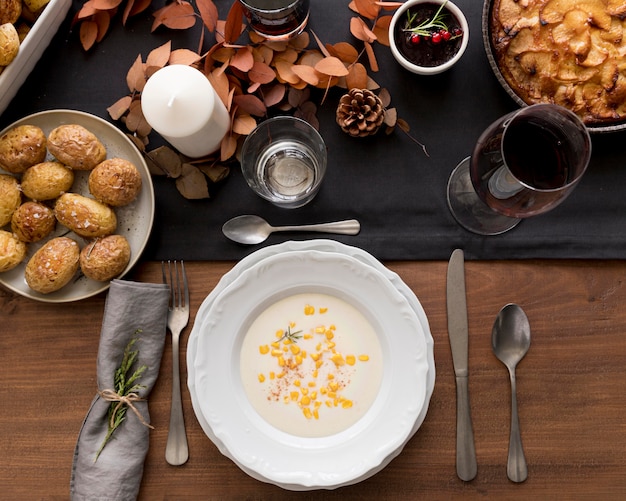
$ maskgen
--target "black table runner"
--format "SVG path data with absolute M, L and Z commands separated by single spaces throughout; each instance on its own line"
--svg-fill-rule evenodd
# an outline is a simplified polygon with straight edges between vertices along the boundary
M 274 225 L 308 223 L 354 218 L 361 220 L 362 232 L 355 237 L 327 236 L 363 248 L 382 260 L 447 259 L 454 248 L 463 248 L 470 259 L 562 258 L 621 259 L 626 248 L 626 156 L 625 132 L 594 135 L 592 159 L 587 174 L 567 201 L 548 214 L 529 219 L 505 235 L 486 237 L 471 234 L 456 224 L 447 207 L 445 190 L 450 171 L 469 153 L 482 130 L 499 116 L 516 108 L 491 71 L 484 50 L 481 32 L 481 1 L 456 0 L 470 23 L 470 41 L 466 54 L 452 70 L 437 76 L 424 77 L 411 74 L 396 63 L 387 47 L 376 45 L 380 71 L 371 75 L 383 87 L 389 89 L 394 106 L 411 127 L 410 135 L 426 145 L 429 156 L 408 136 L 399 130 L 388 136 L 382 134 L 366 139 L 351 138 L 340 130 L 333 117 L 341 92 L 335 88 L 319 108 L 320 132 L 327 143 L 329 166 L 321 191 L 311 204 L 295 210 L 280 209 L 255 196 L 248 188 L 239 170 L 233 169 L 229 178 L 217 187 L 209 200 L 193 201 L 184 199 L 177 191 L 172 180 L 155 177 L 156 209 L 154 229 L 143 259 L 237 260 L 260 246 L 248 247 L 230 242 L 220 233 L 223 222 L 239 214 L 259 214 Z M 150 34 L 151 16 L 146 12 L 122 27 L 118 16 L 105 39 L 87 54 L 80 48 L 77 31 L 70 31 L 70 19 L 83 2 L 74 2 L 74 8 L 29 77 L 0 119 L 0 129 L 33 112 L 64 108 L 86 111 L 111 121 L 105 109 L 127 93 L 125 74 L 139 53 L 144 59 L 149 51 L 172 39 L 174 48 L 195 48 L 199 38 L 198 29 L 176 32 L 162 28 Z M 309 27 L 326 43 L 349 41 L 360 47 L 350 34 L 348 0 L 312 0 Z M 324 237 L 320 234 L 275 234 L 263 246 L 291 239 Z M 232 0 L 215 0 L 223 20 Z M 163 143 L 153 134 L 151 148 Z

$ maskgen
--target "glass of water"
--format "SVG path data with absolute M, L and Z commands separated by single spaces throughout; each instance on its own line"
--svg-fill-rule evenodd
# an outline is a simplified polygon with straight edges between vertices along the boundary
M 245 180 L 256 194 L 278 206 L 285 208 L 295 208 L 303 206 L 313 199 L 318 192 L 326 170 L 327 160 L 326 146 L 323 139 L 316 129 L 305 121 L 291 116 L 281 116 L 266 120 L 257 126 L 244 142 L 241 154 L 241 165 Z

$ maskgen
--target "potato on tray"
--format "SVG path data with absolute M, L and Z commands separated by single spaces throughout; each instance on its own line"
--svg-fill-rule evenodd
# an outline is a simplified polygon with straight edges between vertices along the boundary
M 0 72 L 3 67 L 8 66 L 16 57 L 19 51 L 20 45 L 27 35 L 31 27 L 50 0 L 0 0 Z

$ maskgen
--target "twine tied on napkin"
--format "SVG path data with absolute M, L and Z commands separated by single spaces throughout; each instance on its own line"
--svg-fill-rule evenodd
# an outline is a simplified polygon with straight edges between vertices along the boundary
M 147 398 L 158 376 L 165 339 L 168 307 L 169 289 L 166 284 L 150 284 L 119 280 L 112 280 L 106 301 L 97 359 L 97 378 L 98 390 L 83 422 L 75 448 L 70 485 L 71 501 L 103 500 L 131 501 L 137 498 L 143 474 L 143 467 L 149 444 L 149 415 Z M 142 331 L 137 363 L 147 366 L 141 377 L 141 388 L 132 395 L 120 396 L 114 390 L 114 375 L 119 366 L 128 343 L 138 330 Z M 113 400 L 124 403 L 134 412 L 128 413 L 124 421 L 95 461 L 99 449 L 109 428 L 109 409 Z

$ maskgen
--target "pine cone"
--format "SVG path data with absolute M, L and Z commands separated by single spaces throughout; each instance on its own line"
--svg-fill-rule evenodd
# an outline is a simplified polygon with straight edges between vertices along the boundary
M 384 110 L 382 102 L 378 96 L 369 90 L 365 89 L 356 89 L 352 88 L 348 93 L 341 97 L 336 113 L 336 121 L 343 131 L 355 137 L 363 137 L 374 134 L 378 131 L 384 120 Z

